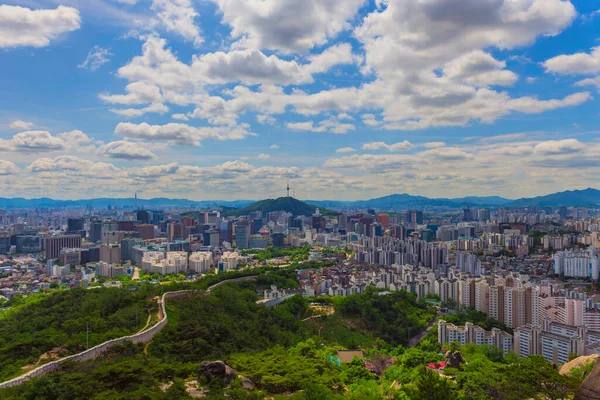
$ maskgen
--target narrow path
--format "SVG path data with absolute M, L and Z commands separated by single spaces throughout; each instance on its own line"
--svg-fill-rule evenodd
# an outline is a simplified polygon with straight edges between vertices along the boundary
M 436 313 L 436 317 L 431 321 L 426 329 L 418 335 L 410 339 L 408 344 L 408 348 L 416 346 L 428 333 L 436 324 L 437 319 L 437 315 L 438 316 L 442 314 Z
M 144 331 L 149 325 L 151 320 L 152 314 L 152 312 L 153 308 L 148 310 L 148 314 L 147 321 L 144 327 L 136 333 L 140 333 Z

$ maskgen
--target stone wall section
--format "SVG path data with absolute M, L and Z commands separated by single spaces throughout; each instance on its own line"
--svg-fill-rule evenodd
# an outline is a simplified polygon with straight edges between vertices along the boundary
M 164 318 L 148 329 L 137 334 L 122 337 L 110 340 L 79 353 L 65 357 L 55 361 L 50 362 L 25 373 L 25 374 L 7 381 L 0 383 L 0 388 L 6 388 L 20 385 L 32 378 L 42 376 L 58 369 L 61 363 L 67 360 L 72 360 L 78 362 L 85 361 L 99 357 L 107 351 L 110 347 L 121 344 L 127 341 L 134 343 L 147 343 L 153 339 L 166 325 L 168 321 L 165 304 L 167 299 L 178 298 L 184 297 L 192 293 L 200 293 L 200 291 L 194 290 L 183 290 L 179 291 L 167 292 L 162 295 L 160 305 L 162 308 Z M 257 276 L 250 276 L 222 281 L 208 288 L 206 292 L 209 293 L 213 289 L 227 283 L 251 280 L 255 280 Z

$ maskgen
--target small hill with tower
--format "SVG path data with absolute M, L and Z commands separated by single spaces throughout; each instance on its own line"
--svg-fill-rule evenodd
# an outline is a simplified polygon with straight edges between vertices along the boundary
M 284 211 L 292 214 L 295 216 L 301 215 L 308 216 L 315 214 L 318 208 L 321 215 L 330 216 L 339 214 L 333 211 L 317 207 L 306 203 L 289 196 L 273 199 L 269 199 L 261 200 L 242 208 L 230 210 L 225 214 L 228 216 L 235 216 L 246 215 L 258 211 L 265 213 L 277 211 Z

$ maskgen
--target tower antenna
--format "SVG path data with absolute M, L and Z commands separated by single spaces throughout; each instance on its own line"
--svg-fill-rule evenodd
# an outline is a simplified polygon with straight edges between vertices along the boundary
M 290 197 L 290 191 L 289 182 L 289 178 L 287 181 L 287 197 Z

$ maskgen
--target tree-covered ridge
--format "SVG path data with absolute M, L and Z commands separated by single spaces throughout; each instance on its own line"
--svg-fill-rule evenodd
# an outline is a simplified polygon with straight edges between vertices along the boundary
M 336 299 L 336 310 L 343 315 L 355 318 L 360 325 L 358 326 L 370 332 L 378 338 L 393 345 L 406 344 L 409 339 L 425 329 L 435 316 L 435 309 L 424 302 L 417 302 L 416 295 L 405 291 L 399 291 L 382 293 L 369 286 L 364 293 Z
M 366 293 L 345 298 L 310 299 L 335 305 L 335 314 L 306 320 L 312 314 L 307 299 L 295 296 L 274 309 L 256 303 L 262 289 L 276 282 L 280 285 L 291 282 L 293 270 L 264 270 L 256 281 L 229 283 L 213 290 L 210 295 L 195 293 L 186 298 L 170 300 L 167 304 L 169 324 L 149 345 L 121 345 L 99 359 L 80 363 L 66 362 L 58 372 L 34 379 L 19 387 L 0 390 L 1 399 L 171 399 L 188 398 L 186 387 L 200 380 L 197 373 L 200 361 L 221 359 L 257 384 L 253 390 L 243 389 L 238 379 L 227 389 L 216 380 L 204 386 L 208 399 L 262 399 L 268 396 L 277 399 L 496 399 L 500 400 L 569 398 L 579 385 L 587 367 L 574 372 L 572 376 L 561 376 L 551 364 L 539 357 L 523 359 L 511 354 L 505 357 L 497 347 L 468 345 L 460 348 L 467 362 L 461 370 L 445 369 L 442 375 L 425 367 L 427 363 L 443 360 L 436 338 L 429 335 L 415 347 L 406 349 L 402 346 L 410 326 L 420 331 L 434 316 L 433 310 L 425 303 L 416 302 L 414 295 L 404 292 L 385 294 L 369 289 Z M 348 348 L 348 344 L 362 348 L 368 365 L 357 359 L 347 365 L 336 361 L 337 350 Z M 473 312 L 458 315 L 455 322 L 460 323 Z M 481 320 L 486 325 L 485 315 L 470 315 Z
M 317 208 L 316 206 L 303 202 L 292 197 L 282 197 L 274 199 L 267 199 L 261 200 L 242 208 L 228 211 L 223 214 L 226 216 L 232 216 L 247 215 L 253 212 L 259 211 L 266 213 L 277 211 L 284 211 L 292 214 L 296 216 L 302 215 L 306 216 L 310 216 L 314 214 Z M 329 215 L 333 216 L 338 214 L 336 212 L 325 209 L 320 209 L 321 215 Z
M 0 381 L 23 373 L 22 367 L 28 364 L 35 365 L 42 355 L 52 350 L 56 350 L 57 356 L 75 353 L 86 349 L 86 331 L 89 326 L 89 346 L 92 347 L 105 341 L 132 333 L 145 325 L 149 310 L 156 306 L 146 290 L 103 289 L 92 290 L 77 289 L 58 292 L 48 296 L 22 299 L 22 304 L 16 304 L 13 308 L 3 312 L 0 316 Z

